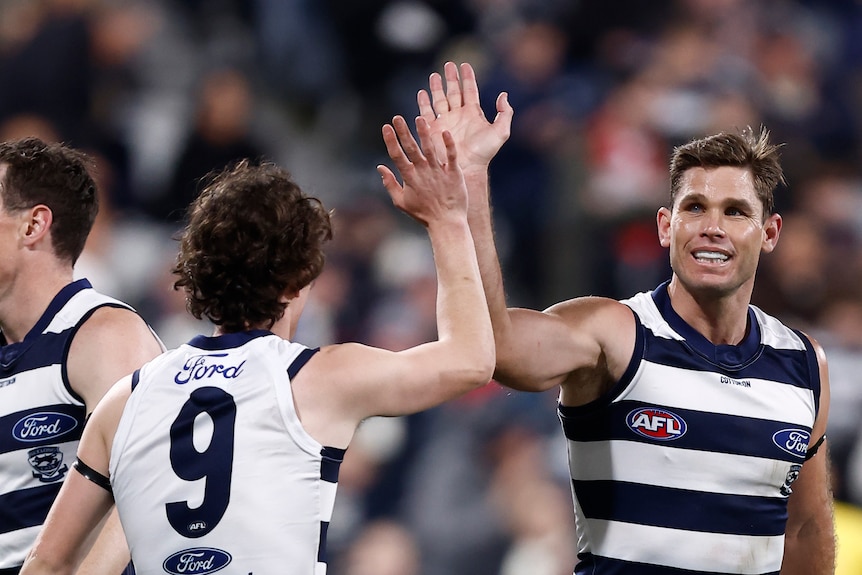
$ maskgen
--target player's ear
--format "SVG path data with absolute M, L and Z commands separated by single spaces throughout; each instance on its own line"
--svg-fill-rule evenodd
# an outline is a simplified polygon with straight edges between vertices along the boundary
M 771 214 L 765 221 L 763 227 L 763 234 L 762 251 L 766 253 L 772 252 L 775 248 L 777 244 L 782 226 L 783 223 L 782 218 L 779 214 Z
M 283 292 L 279 299 L 279 303 L 289 304 L 291 300 L 292 300 L 299 296 L 301 290 L 292 289 L 288 289 Z
M 665 207 L 663 207 L 658 210 L 656 217 L 658 235 L 661 246 L 666 248 L 670 247 L 670 232 L 671 210 Z
M 43 238 L 48 232 L 53 221 L 53 213 L 45 204 L 39 204 L 27 210 L 22 218 L 21 226 L 22 234 L 25 244 L 30 245 Z

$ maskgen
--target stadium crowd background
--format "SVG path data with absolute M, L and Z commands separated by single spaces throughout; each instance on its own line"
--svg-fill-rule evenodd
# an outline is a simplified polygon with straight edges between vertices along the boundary
M 835 495 L 845 513 L 862 506 L 862 56 L 862 3 L 852 0 L 300 0 L 1 0 L 0 5 L 0 140 L 32 134 L 82 147 L 97 159 L 103 209 L 76 273 L 90 278 L 98 289 L 134 304 L 170 347 L 211 328 L 189 317 L 168 273 L 176 247 L 172 239 L 200 176 L 239 157 L 268 158 L 289 168 L 304 188 L 334 208 L 336 234 L 297 337 L 311 346 L 350 339 L 398 349 L 429 339 L 434 328 L 435 283 L 427 240 L 391 206 L 373 166 L 386 160 L 379 129 L 395 114 L 416 116 L 415 94 L 446 59 L 473 63 L 488 113 L 498 92 L 507 90 L 516 112 L 512 136 L 491 167 L 497 232 L 511 304 L 542 308 L 562 299 L 589 293 L 621 298 L 656 285 L 668 275 L 666 255 L 656 240 L 654 211 L 667 197 L 667 156 L 674 145 L 714 131 L 764 123 L 781 143 L 788 185 L 776 197 L 786 223 L 778 250 L 763 260 L 754 303 L 820 339 L 829 355 L 833 397 L 829 428 Z M 450 404 L 409 418 L 368 420 L 346 456 L 329 540 L 333 575 L 570 575 L 575 549 L 564 442 L 555 413 L 555 394 L 523 394 L 492 385 Z M 862 542 L 858 532 L 839 532 L 845 556 Z

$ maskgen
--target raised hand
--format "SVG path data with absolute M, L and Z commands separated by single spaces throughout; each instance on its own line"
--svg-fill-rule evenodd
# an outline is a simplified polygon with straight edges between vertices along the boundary
M 444 91 L 443 79 L 437 71 L 430 75 L 429 82 L 430 91 L 420 90 L 417 96 L 420 116 L 428 122 L 436 146 L 442 151 L 443 145 L 441 136 L 444 131 L 450 132 L 458 150 L 459 164 L 465 173 L 486 170 L 492 159 L 510 135 L 513 110 L 504 91 L 496 99 L 496 115 L 493 122 L 488 122 L 480 105 L 479 92 L 474 70 L 469 63 L 461 63 L 460 68 L 453 62 L 446 62 L 444 69 L 446 84 Z
M 417 143 L 403 117 L 396 116 L 391 124 L 383 125 L 382 132 L 388 153 L 403 180 L 403 185 L 399 183 L 392 171 L 384 165 L 379 165 L 377 169 L 394 204 L 400 209 L 427 226 L 446 218 L 457 217 L 466 218 L 467 204 L 467 193 L 462 172 L 459 166 L 455 143 L 451 133 L 443 131 L 438 134 L 443 149 L 442 154 L 433 143 L 431 129 L 427 121 L 422 117 L 416 118 L 416 128 L 421 144 Z

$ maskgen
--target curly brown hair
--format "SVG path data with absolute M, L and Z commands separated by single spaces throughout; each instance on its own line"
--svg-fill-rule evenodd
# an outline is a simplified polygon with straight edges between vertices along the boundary
M 82 252 L 98 211 L 98 198 L 95 183 L 89 171 L 92 166 L 90 158 L 82 152 L 58 143 L 47 143 L 35 137 L 29 137 L 24 139 L 0 142 L 0 164 L 6 168 L 5 175 L 0 184 L 3 206 L 7 212 L 29 209 L 40 204 L 48 207 L 52 211 L 51 240 L 54 251 L 58 258 L 70 261 L 73 266 Z
M 283 316 L 287 304 L 280 300 L 284 295 L 296 292 L 308 285 L 321 273 L 324 263 L 323 244 L 332 238 L 331 216 L 318 199 L 305 194 L 284 169 L 266 161 L 256 166 L 245 160 L 221 172 L 208 175 L 207 185 L 188 209 L 188 224 L 179 236 L 180 248 L 173 271 L 180 278 L 174 282 L 174 289 L 185 289 L 187 310 L 196 318 L 206 317 L 226 332 L 235 332 L 261 326 L 269 328 Z
M 770 144 L 768 130 L 762 126 L 759 134 L 755 134 L 752 128 L 748 127 L 737 133 L 722 132 L 702 139 L 697 139 L 674 149 L 670 164 L 670 178 L 671 182 L 670 201 L 672 207 L 680 187 L 683 175 L 687 170 L 695 167 L 712 168 L 726 166 L 747 168 L 751 172 L 754 182 L 756 194 L 763 204 L 763 217 L 767 217 L 774 211 L 774 191 L 779 183 L 785 183 L 779 155 L 781 144 Z

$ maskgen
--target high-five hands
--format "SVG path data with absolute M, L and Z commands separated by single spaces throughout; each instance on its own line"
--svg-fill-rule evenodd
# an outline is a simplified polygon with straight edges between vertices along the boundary
M 458 150 L 459 164 L 464 172 L 486 171 L 491 160 L 510 136 L 513 111 L 506 92 L 501 92 L 496 99 L 496 115 L 493 122 L 488 122 L 480 105 L 478 86 L 474 70 L 469 63 L 462 63 L 460 67 L 451 61 L 444 64 L 446 84 L 444 91 L 443 79 L 437 71 L 430 75 L 429 82 L 430 93 L 423 89 L 418 92 L 417 99 L 420 116 L 428 122 L 437 149 L 444 147 L 441 136 L 444 131 L 450 132 Z
M 378 165 L 377 169 L 395 206 L 427 226 L 443 219 L 454 217 L 466 218 L 467 204 L 467 193 L 463 175 L 458 163 L 458 155 L 452 134 L 444 129 L 435 135 L 442 145 L 435 146 L 428 121 L 422 117 L 416 118 L 416 128 L 421 145 L 415 140 L 403 116 L 395 116 L 391 124 L 383 125 L 382 134 L 388 152 L 403 180 L 403 185 L 398 182 L 394 173 L 386 165 Z

